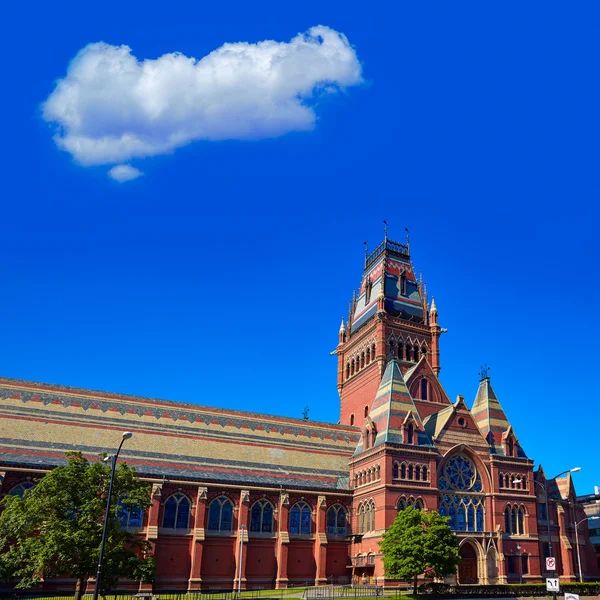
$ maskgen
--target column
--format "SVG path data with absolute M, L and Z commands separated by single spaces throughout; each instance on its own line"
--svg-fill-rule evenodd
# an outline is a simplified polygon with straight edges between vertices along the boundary
M 203 551 L 203 545 L 205 537 L 205 526 L 207 499 L 207 487 L 199 486 L 197 492 L 197 497 L 194 515 L 194 534 L 192 548 L 190 579 L 189 578 L 188 589 L 193 590 L 200 590 L 202 586 L 201 572 Z
M 315 540 L 314 551 L 316 567 L 315 585 L 327 585 L 327 580 L 326 568 L 327 550 L 326 517 L 327 504 L 325 496 L 318 496 L 315 519 Z
M 506 566 L 506 562 L 504 553 L 502 533 L 502 529 L 501 525 L 497 525 L 496 529 L 497 533 L 497 538 L 498 550 L 497 554 L 498 566 L 498 584 L 507 584 Z
M 159 518 L 162 495 L 162 484 L 158 483 L 153 483 L 151 490 L 151 504 L 148 511 L 148 520 L 146 530 L 146 539 L 151 545 L 151 550 L 154 553 L 159 531 Z M 152 583 L 145 583 L 141 582 L 139 590 L 141 592 L 151 592 L 153 588 Z
M 286 492 L 280 492 L 278 523 L 278 536 L 276 546 L 277 574 L 276 579 L 276 589 L 288 588 L 288 555 L 290 539 L 289 536 L 289 494 Z
M 246 584 L 246 564 L 248 544 L 249 508 L 250 498 L 250 494 L 249 490 L 241 490 L 240 495 L 238 512 L 237 529 L 238 534 L 236 542 L 235 557 L 235 561 L 236 569 L 234 581 L 234 588 L 237 589 L 240 585 L 240 560 L 241 562 L 241 588 L 245 590 Z

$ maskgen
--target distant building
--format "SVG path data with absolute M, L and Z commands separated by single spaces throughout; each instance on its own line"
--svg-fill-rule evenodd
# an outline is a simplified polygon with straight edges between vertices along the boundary
M 135 433 L 123 448 L 122 457 L 152 484 L 152 505 L 146 518 L 132 512 L 125 524 L 152 542 L 157 560 L 157 590 L 230 589 L 240 584 L 247 588 L 385 580 L 378 543 L 400 510 L 410 505 L 446 514 L 460 539 L 461 564 L 456 575 L 461 583 L 535 582 L 546 574 L 544 557 L 549 553 L 548 524 L 558 573 L 564 581 L 577 577 L 575 522 L 586 517 L 576 499 L 570 475 L 546 482 L 543 470 L 535 471 L 495 393 L 484 368 L 471 409 L 460 395 L 453 404 L 439 381 L 441 328 L 434 300 L 429 303 L 423 283 L 415 278 L 408 245 L 386 239 L 365 260 L 361 285 L 340 328 L 337 348 L 340 421 L 339 425 L 0 378 L 1 494 L 23 494 L 46 471 L 65 462 L 64 452 L 78 450 L 91 459 L 114 448 L 123 430 Z M 599 576 L 585 522 L 579 528 L 579 546 L 584 578 Z M 44 581 L 45 589 L 70 589 L 74 580 Z M 230 380 L 222 383 L 244 392 L 244 383 L 233 368 Z
M 582 506 L 585 513 L 588 518 L 589 537 L 594 549 L 596 557 L 596 563 L 599 570 L 600 570 L 600 488 L 596 486 L 593 494 L 586 495 L 577 497 L 577 502 Z M 591 519 L 591 517 L 597 517 L 597 519 Z

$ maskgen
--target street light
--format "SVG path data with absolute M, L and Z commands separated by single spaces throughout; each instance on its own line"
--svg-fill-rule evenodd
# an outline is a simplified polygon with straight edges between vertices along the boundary
M 590 516 L 592 517 L 587 517 L 581 520 L 575 524 L 575 533 L 576 537 L 577 555 L 578 560 L 579 578 L 579 582 L 582 582 L 582 571 L 581 566 L 580 551 L 578 537 L 578 528 L 581 523 L 585 521 L 591 520 L 595 520 L 600 519 L 600 517 L 596 516 Z
M 552 556 L 552 545 L 550 525 L 550 500 L 549 496 L 547 492 L 547 483 L 548 479 L 546 477 L 543 483 L 539 482 L 534 479 L 532 481 L 543 489 L 546 500 L 546 515 L 547 525 L 548 547 L 549 556 Z M 581 467 L 576 467 L 571 469 L 564 471 L 560 473 L 551 479 L 556 479 L 564 474 L 578 472 L 582 470 Z M 514 482 L 515 484 L 524 482 L 522 479 L 515 479 Z
M 133 436 L 133 432 L 124 432 L 116 454 L 112 456 L 107 456 L 104 460 L 105 462 L 109 460 L 111 461 L 111 474 L 109 486 L 105 516 L 97 572 L 93 600 L 97 600 L 99 594 L 101 582 L 103 556 L 109 519 L 110 508 L 116 463 L 123 444 L 125 440 L 129 439 Z
M 522 584 L 522 566 L 523 564 L 521 556 L 521 545 L 517 543 L 517 553 L 519 565 L 518 564 L 519 574 L 519 583 Z

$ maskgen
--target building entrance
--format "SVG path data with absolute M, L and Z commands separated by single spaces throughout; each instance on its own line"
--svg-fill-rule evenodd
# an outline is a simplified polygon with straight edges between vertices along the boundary
M 477 561 L 477 555 L 475 550 L 471 544 L 466 543 L 460 548 L 459 553 L 461 560 L 458 570 L 458 580 L 460 585 L 471 584 L 478 584 Z

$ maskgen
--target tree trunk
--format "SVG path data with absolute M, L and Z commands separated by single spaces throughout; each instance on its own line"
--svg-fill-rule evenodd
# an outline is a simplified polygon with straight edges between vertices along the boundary
M 415 576 L 413 584 L 413 594 L 416 598 L 417 592 L 417 576 Z M 77 598 L 76 600 L 78 600 Z
M 87 578 L 80 577 L 77 580 L 75 591 L 74 600 L 81 600 L 82 597 L 86 590 Z

